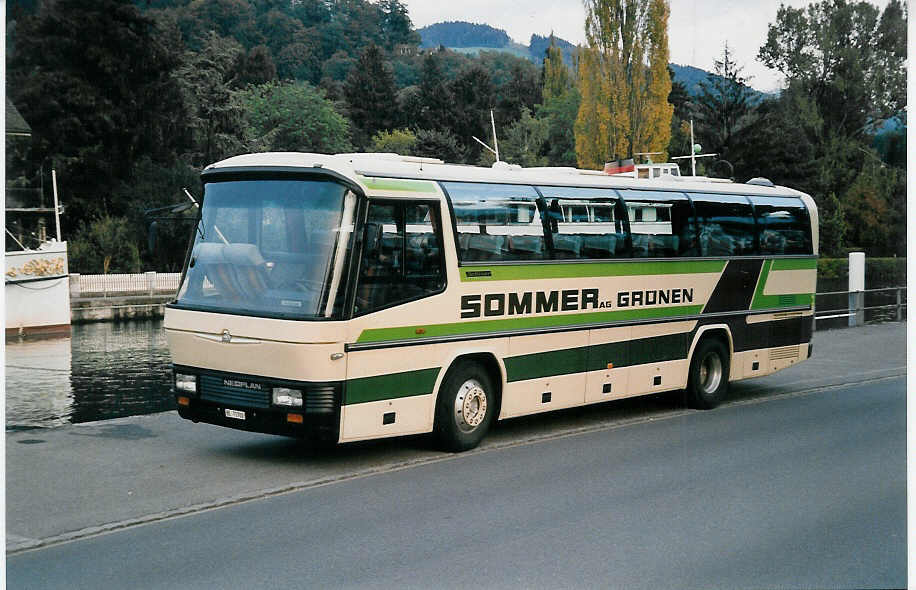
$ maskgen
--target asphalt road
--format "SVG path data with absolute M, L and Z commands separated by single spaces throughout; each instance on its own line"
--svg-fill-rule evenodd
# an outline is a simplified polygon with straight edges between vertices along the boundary
M 473 454 L 451 455 L 314 486 L 10 555 L 7 566 L 9 588 L 111 588 L 518 587 L 710 588 L 811 587 L 843 588 L 900 587 L 906 585 L 906 380 L 900 376 L 776 397 L 754 397 L 708 412 L 679 412 L 551 437 L 491 446 Z

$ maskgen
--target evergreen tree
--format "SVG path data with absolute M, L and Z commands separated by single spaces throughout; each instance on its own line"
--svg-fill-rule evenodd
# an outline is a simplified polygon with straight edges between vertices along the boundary
M 573 84 L 568 67 L 564 63 L 561 49 L 555 45 L 555 38 L 551 33 L 550 40 L 550 44 L 546 51 L 543 67 L 542 102 L 546 102 L 554 97 L 558 97 L 569 91 Z
M 468 152 L 465 146 L 448 130 L 433 130 L 421 129 L 416 132 L 416 142 L 413 148 L 413 152 L 415 156 L 438 158 L 451 163 L 462 163 L 468 160 Z
M 358 146 L 366 146 L 370 138 L 379 131 L 394 128 L 396 123 L 396 91 L 392 72 L 389 64 L 385 62 L 378 46 L 372 43 L 361 54 L 355 67 L 351 70 L 344 87 L 344 94 L 348 107 L 349 116 L 354 126 L 354 143 Z
M 459 74 L 449 85 L 453 99 L 451 131 L 458 141 L 468 146 L 469 161 L 476 161 L 482 148 L 473 140 L 474 136 L 483 139 L 490 136 L 490 111 L 495 105 L 494 89 L 489 72 L 480 65 L 475 64 L 463 70 Z
M 701 93 L 695 98 L 698 109 L 699 121 L 696 131 L 706 151 L 718 153 L 720 158 L 727 158 L 735 135 L 742 127 L 747 125 L 752 108 L 750 102 L 754 91 L 747 85 L 748 79 L 742 75 L 743 69 L 732 58 L 727 42 L 723 51 L 722 59 L 714 61 L 714 74 L 709 74 L 705 80 L 699 83 Z
M 419 128 L 432 129 L 450 128 L 452 124 L 453 102 L 450 89 L 440 66 L 441 54 L 437 52 L 429 52 L 424 58 L 419 88 L 419 98 L 421 109 L 416 115 L 416 124 Z
M 176 78 L 180 84 L 186 106 L 185 117 L 191 129 L 194 147 L 186 154 L 191 163 L 198 166 L 204 166 L 227 156 L 241 151 L 242 145 L 244 111 L 234 99 L 233 93 L 237 83 L 237 63 L 244 55 L 244 50 L 237 41 L 219 36 L 211 31 L 200 51 L 186 53 L 183 64 L 176 70 Z

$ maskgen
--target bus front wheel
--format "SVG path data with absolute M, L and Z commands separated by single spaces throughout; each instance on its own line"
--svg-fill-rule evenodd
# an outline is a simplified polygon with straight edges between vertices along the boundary
M 687 402 L 690 407 L 698 409 L 713 409 L 723 401 L 727 391 L 729 375 L 729 359 L 727 347 L 718 338 L 708 338 L 701 341 L 697 346 L 690 364 L 687 388 Z
M 481 365 L 470 361 L 460 361 L 451 368 L 443 381 L 437 401 L 435 421 L 435 433 L 439 443 L 443 449 L 455 452 L 465 451 L 476 447 L 486 434 L 492 421 L 496 406 L 495 392 L 490 375 Z

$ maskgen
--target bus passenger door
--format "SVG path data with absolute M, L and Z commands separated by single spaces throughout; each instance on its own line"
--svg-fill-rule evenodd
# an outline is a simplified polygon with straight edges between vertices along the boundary
M 348 353 L 346 391 L 342 408 L 340 441 L 347 441 L 426 432 L 432 430 L 435 384 L 442 369 L 442 350 L 439 344 L 418 344 L 403 348 L 399 330 L 435 317 L 437 307 L 431 300 L 443 292 L 446 276 L 442 253 L 441 207 L 438 201 L 403 201 L 377 199 L 370 201 L 364 230 L 362 251 L 355 292 L 351 339 L 367 345 Z
M 629 362 L 628 343 L 631 337 L 632 328 L 628 326 L 589 330 L 588 369 L 586 391 L 586 403 L 592 403 L 627 397 L 629 394 L 628 390 Z

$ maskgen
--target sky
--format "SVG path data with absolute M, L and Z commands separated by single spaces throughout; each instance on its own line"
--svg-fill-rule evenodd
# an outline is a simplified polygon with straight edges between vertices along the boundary
M 811 0 L 669 0 L 671 8 L 669 23 L 669 39 L 670 61 L 682 65 L 691 65 L 709 71 L 713 70 L 715 60 L 721 57 L 725 42 L 732 49 L 736 63 L 744 68 L 743 75 L 751 77 L 750 86 L 769 93 L 782 87 L 785 82 L 779 73 L 768 69 L 756 59 L 757 53 L 766 40 L 768 25 L 775 21 L 778 8 L 781 3 L 797 8 L 812 4 Z M 576 44 L 584 43 L 584 9 L 582 0 L 401 0 L 409 9 L 410 16 L 416 29 L 437 22 L 457 20 L 482 23 L 505 30 L 514 41 L 527 45 L 532 33 L 546 35 L 553 31 L 555 35 Z M 883 9 L 888 0 L 871 0 Z

